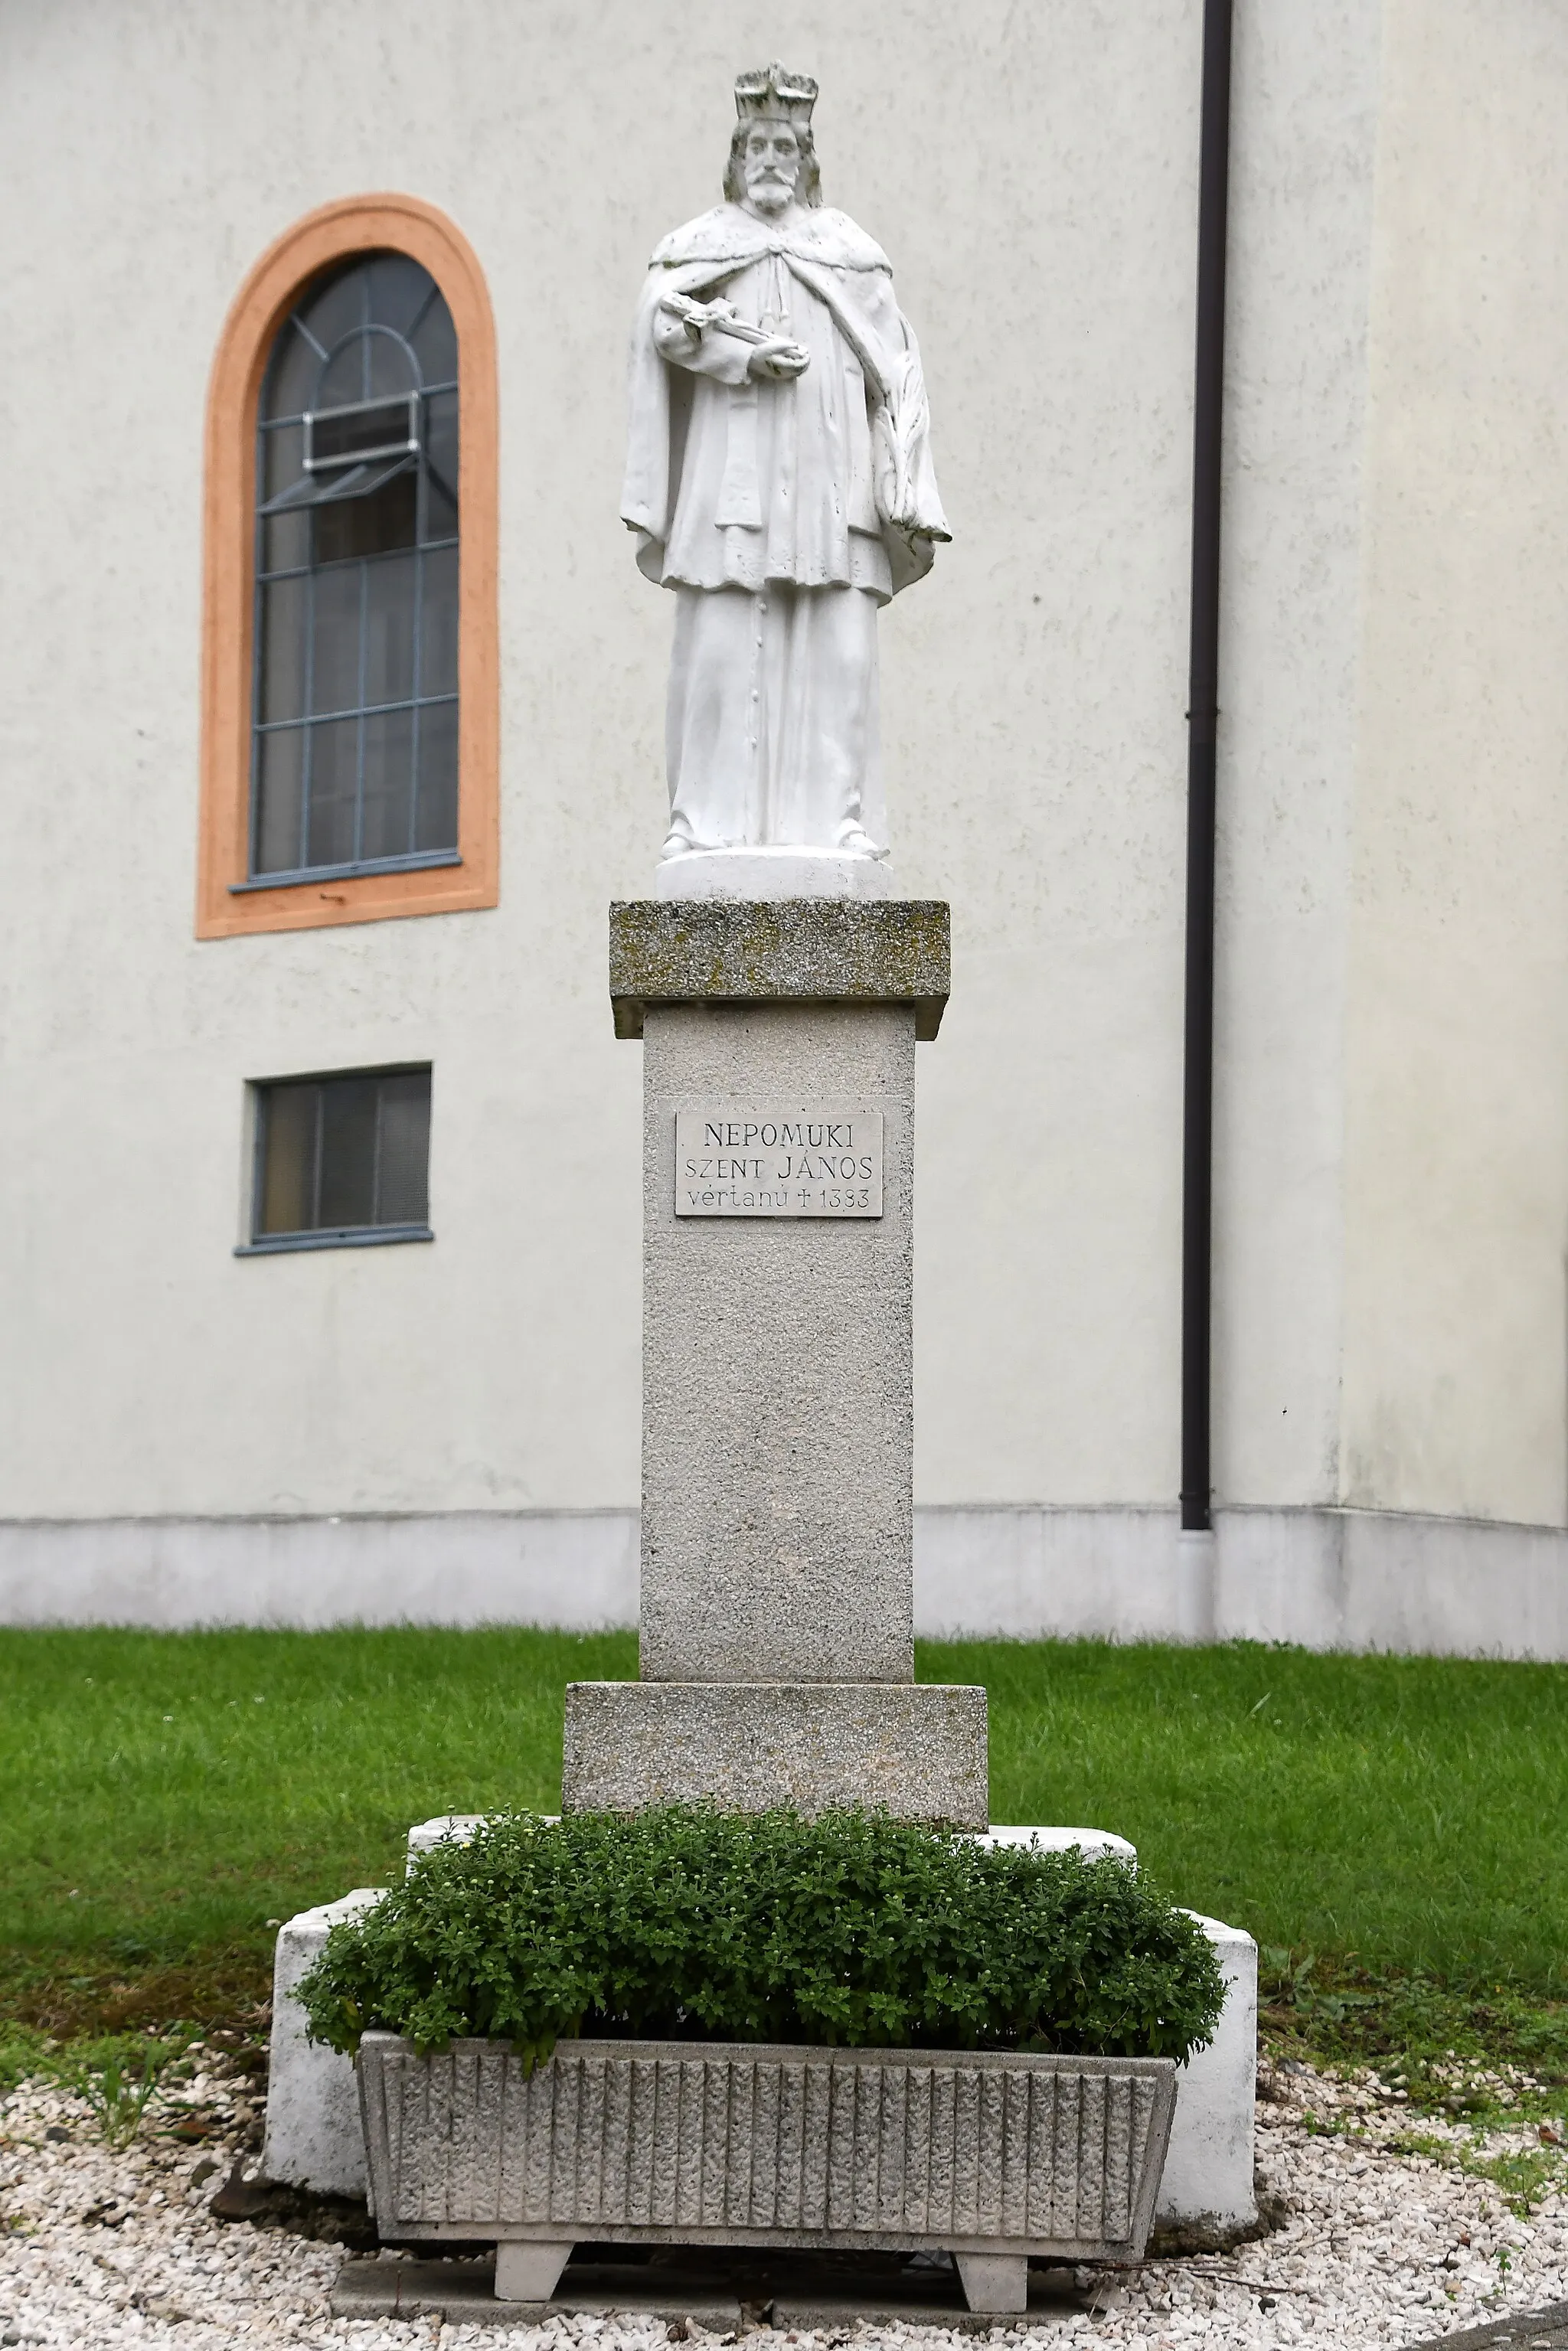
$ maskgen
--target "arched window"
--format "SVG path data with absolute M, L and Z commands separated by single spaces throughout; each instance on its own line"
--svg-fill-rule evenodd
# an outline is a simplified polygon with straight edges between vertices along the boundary
M 449 308 L 430 273 L 409 256 L 386 251 L 352 261 L 309 286 L 277 333 L 265 379 L 257 426 L 256 668 L 253 735 L 249 879 L 336 876 L 457 859 L 458 583 L 458 352 Z
M 287 233 L 256 267 L 234 304 L 214 363 L 208 413 L 202 838 L 197 935 L 210 936 L 493 905 L 497 900 L 496 394 L 493 321 L 476 260 L 449 220 L 413 198 L 380 196 L 329 204 Z

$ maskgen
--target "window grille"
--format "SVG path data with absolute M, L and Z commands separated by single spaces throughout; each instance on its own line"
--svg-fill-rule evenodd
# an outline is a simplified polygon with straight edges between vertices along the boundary
M 315 281 L 278 331 L 268 363 L 258 413 L 256 635 L 248 888 L 457 862 L 458 570 L 458 357 L 451 314 L 432 276 L 406 255 L 376 252 Z
M 433 1238 L 428 1220 L 428 1161 L 432 1071 L 426 1067 L 343 1073 L 259 1084 L 256 1093 L 256 1148 L 250 1238 L 239 1254 Z

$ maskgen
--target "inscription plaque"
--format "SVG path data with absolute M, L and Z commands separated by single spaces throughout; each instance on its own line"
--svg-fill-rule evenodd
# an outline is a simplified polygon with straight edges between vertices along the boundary
M 677 1217 L 790 1217 L 873 1218 L 882 1216 L 883 1113 L 861 1105 L 835 1103 L 779 1107 L 716 1103 L 675 1112 L 674 1210 Z

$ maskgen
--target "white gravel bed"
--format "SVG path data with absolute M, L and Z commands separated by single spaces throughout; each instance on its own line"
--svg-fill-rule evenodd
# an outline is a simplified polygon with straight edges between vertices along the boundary
M 1287 2199 L 1291 2215 L 1278 2232 L 1227 2255 L 1155 2262 L 1118 2288 L 1106 2273 L 1101 2307 L 994 2329 L 992 2340 L 1059 2338 L 1075 2343 L 1268 2347 L 1312 2341 L 1347 2351 L 1392 2350 L 1495 2316 L 1568 2300 L 1568 2195 L 1553 2185 L 1527 2220 L 1511 2214 L 1497 2187 L 1431 2155 L 1396 2152 L 1394 2143 L 1420 2134 L 1470 2159 L 1542 2148 L 1535 2123 L 1479 2143 L 1463 2126 L 1410 2116 L 1399 2092 L 1371 2080 L 1342 2081 L 1303 2070 L 1265 2080 L 1273 2095 L 1259 2107 L 1259 2160 L 1269 2188 Z M 405 2351 L 439 2342 L 445 2351 L 521 2351 L 592 2344 L 597 2351 L 664 2351 L 669 2333 L 656 2321 L 559 2320 L 538 2330 L 330 2317 L 326 2300 L 342 2250 L 272 2230 L 214 2221 L 205 2207 L 237 2147 L 255 2134 L 240 2084 L 215 2064 L 176 2094 L 222 2125 L 210 2150 L 168 2139 L 169 2107 L 154 2108 L 128 2151 L 109 2152 L 86 2104 L 39 2080 L 0 2098 L 0 2345 L 226 2351 L 232 2346 L 351 2345 L 356 2351 Z M 849 2342 L 967 2346 L 974 2338 L 940 2328 L 881 2328 L 783 2337 L 809 2351 Z

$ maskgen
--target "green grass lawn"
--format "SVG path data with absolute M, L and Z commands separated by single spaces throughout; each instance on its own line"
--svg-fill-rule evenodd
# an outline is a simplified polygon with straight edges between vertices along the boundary
M 0 1995 L 8 2012 L 61 2031 L 175 2016 L 234 2015 L 265 1997 L 272 1919 L 395 1872 L 408 1823 L 447 1810 L 557 1805 L 564 1683 L 635 1672 L 632 1635 L 402 1630 L 161 1635 L 96 1630 L 0 1632 Z M 986 1682 L 990 1689 L 994 1817 L 1106 1826 L 1126 1834 L 1175 1897 L 1294 1954 L 1301 2014 L 1312 2012 L 1311 1989 L 1420 1977 L 1467 1999 L 1552 2003 L 1568 1994 L 1568 1667 L 1335 1656 L 1240 1645 L 1201 1650 L 1092 1643 L 923 1645 L 921 1678 Z

